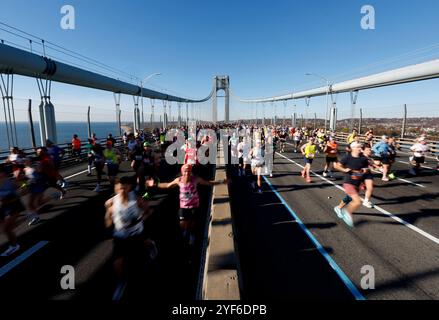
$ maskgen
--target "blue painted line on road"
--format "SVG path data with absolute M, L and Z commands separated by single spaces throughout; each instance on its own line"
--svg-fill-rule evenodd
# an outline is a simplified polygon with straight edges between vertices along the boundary
M 267 177 L 263 177 L 272 190 L 276 195 L 283 205 L 284 205 L 301 228 L 314 244 L 318 250 L 324 257 L 328 262 L 331 267 L 337 274 L 355 298 L 357 300 L 366 300 L 364 297 L 353 283 L 341 269 L 319 242 L 309 230 L 303 223 L 297 215 L 285 201 L 282 197 L 269 181 Z
M 23 253 L 4 266 L 0 268 L 0 278 L 6 274 L 14 268 L 20 264 L 36 252 L 42 248 L 50 242 L 47 241 L 41 241 Z

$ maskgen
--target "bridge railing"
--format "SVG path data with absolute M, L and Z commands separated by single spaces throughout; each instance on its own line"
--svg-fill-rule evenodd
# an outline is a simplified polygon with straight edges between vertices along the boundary
M 400 149 L 406 151 L 410 151 L 410 147 L 417 142 L 416 141 L 415 139 L 399 138 L 395 138 L 396 142 Z M 439 156 L 439 141 L 437 141 L 427 140 L 427 143 L 433 155 L 427 155 L 426 157 L 431 159 L 435 159 L 435 156 Z M 336 135 L 336 139 L 341 142 L 343 143 L 347 143 L 347 139 L 350 134 L 351 133 L 345 133 L 337 132 Z M 374 137 L 373 140 L 373 144 L 377 143 L 381 141 L 381 137 Z M 361 143 L 362 142 L 364 142 L 366 137 L 365 135 L 359 135 Z

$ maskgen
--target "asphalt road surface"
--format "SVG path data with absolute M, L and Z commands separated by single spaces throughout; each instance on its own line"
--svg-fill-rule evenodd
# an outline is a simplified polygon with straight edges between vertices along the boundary
M 273 178 L 266 176 L 262 194 L 255 193 L 248 184 L 249 179 L 235 176 L 231 187 L 233 212 L 236 228 L 238 246 L 243 276 L 244 296 L 253 298 L 262 297 L 273 299 L 353 299 L 357 298 L 374 299 L 439 299 L 439 184 L 435 161 L 431 161 L 417 178 L 408 176 L 408 154 L 401 153 L 393 167 L 399 179 L 389 182 L 383 182 L 379 173 L 375 175 L 375 188 L 372 200 L 376 207 L 372 210 L 362 206 L 354 216 L 355 228 L 351 230 L 332 210 L 344 196 L 342 187 L 343 173 L 336 173 L 336 179 L 326 179 L 322 176 L 324 161 L 322 154 L 313 163 L 312 183 L 307 183 L 300 175 L 303 163 L 302 155 L 294 152 L 289 144 L 284 154 L 276 154 Z M 362 285 L 368 285 L 369 289 L 362 289 Z M 371 280 L 374 271 L 374 287 Z

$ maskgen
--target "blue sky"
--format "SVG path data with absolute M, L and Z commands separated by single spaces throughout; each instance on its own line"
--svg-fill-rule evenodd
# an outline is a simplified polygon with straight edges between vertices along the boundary
M 439 47 L 396 59 L 400 55 L 439 43 L 438 35 L 439 25 L 439 0 L 410 1 L 304 0 L 265 1 L 157 0 L 96 1 L 74 0 L 0 0 L 0 21 L 14 26 L 139 77 L 161 71 L 162 76 L 154 78 L 150 84 L 150 88 L 200 99 L 210 93 L 213 75 L 230 75 L 231 86 L 235 95 L 245 98 L 265 97 L 323 85 L 317 78 L 303 76 L 308 72 L 320 73 L 335 82 L 439 57 Z M 389 116 L 401 111 L 404 103 L 409 104 L 409 116 L 439 116 L 439 80 L 424 82 L 361 92 L 357 102 L 364 110 L 365 115 Z M 114 101 L 111 93 L 54 83 L 52 94 L 59 122 L 82 117 L 85 106 L 95 106 L 95 118 L 101 120 L 113 120 Z M 39 97 L 35 80 L 21 78 L 16 81 L 15 96 L 23 99 Z M 61 15 L 60 8 L 66 4 L 73 5 L 76 11 L 76 30 L 63 30 L 60 26 Z M 376 11 L 376 30 L 363 30 L 360 26 L 362 15 L 360 11 L 363 5 L 373 5 Z M 307 112 L 303 101 L 296 101 L 298 113 L 325 115 L 325 101 L 323 97 L 313 99 Z M 243 118 L 255 106 L 244 106 L 232 99 L 232 118 Z M 350 116 L 349 95 L 339 95 L 339 117 Z M 123 117 L 130 118 L 133 103 L 131 97 L 123 96 Z M 0 38 L 24 45 L 22 40 L 12 37 L 0 30 Z M 17 109 L 24 109 L 25 101 L 17 99 Z M 283 116 L 283 104 L 277 104 L 278 116 Z M 207 117 L 211 107 L 204 105 L 199 110 L 209 109 L 202 114 Z M 266 115 L 273 114 L 274 108 L 267 106 Z M 145 110 L 149 113 L 149 101 L 145 101 Z M 294 109 L 289 102 L 287 114 Z M 369 66 L 384 60 L 381 64 Z

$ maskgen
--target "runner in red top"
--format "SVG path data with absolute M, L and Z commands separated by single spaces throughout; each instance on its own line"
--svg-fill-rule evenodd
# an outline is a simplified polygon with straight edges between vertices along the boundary
M 58 181 L 59 173 L 54 164 L 52 158 L 48 155 L 46 147 L 41 147 L 37 149 L 37 154 L 40 160 L 40 164 L 42 169 L 42 174 L 47 183 L 48 186 L 57 189 L 60 193 L 60 200 L 63 199 L 66 193 L 66 190 L 60 186 L 57 182 Z
M 81 161 L 80 160 L 81 148 L 81 140 L 77 137 L 79 136 L 75 134 L 74 136 L 73 134 L 73 138 L 71 142 L 72 148 L 72 156 L 75 157 L 77 162 Z

